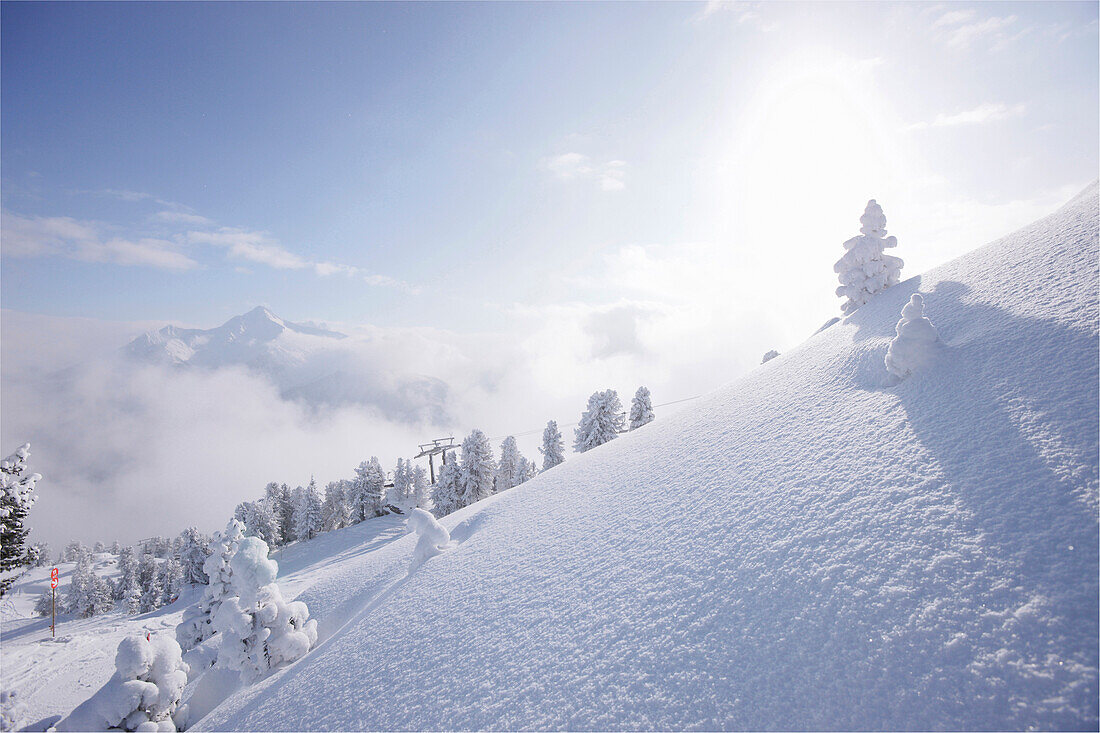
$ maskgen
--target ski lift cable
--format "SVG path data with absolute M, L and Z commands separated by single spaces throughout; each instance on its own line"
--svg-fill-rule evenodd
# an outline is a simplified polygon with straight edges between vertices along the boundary
M 510 436 L 516 438 L 529 436 L 541 432 L 545 428 L 537 428 L 537 429 L 489 438 L 489 440 L 494 442 Z M 667 402 L 654 406 L 654 409 L 690 401 L 698 399 L 705 395 L 702 394 L 694 396 L 680 399 Z M 579 421 L 570 423 L 560 424 L 559 427 L 570 427 L 578 425 Z

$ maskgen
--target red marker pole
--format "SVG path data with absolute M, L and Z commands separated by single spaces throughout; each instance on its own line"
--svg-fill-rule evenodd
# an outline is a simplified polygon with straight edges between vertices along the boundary
M 58 570 L 55 566 L 51 571 L 51 581 L 52 609 L 51 638 L 55 638 L 56 616 L 56 589 L 58 585 Z

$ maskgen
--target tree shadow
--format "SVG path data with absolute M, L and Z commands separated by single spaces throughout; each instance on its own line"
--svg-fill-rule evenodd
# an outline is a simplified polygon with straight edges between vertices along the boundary
M 883 363 L 885 347 L 857 350 L 847 371 L 862 389 L 892 391 L 899 399 L 913 433 L 938 464 L 946 482 L 979 533 L 987 574 L 1000 580 L 984 587 L 968 586 L 973 607 L 987 610 L 971 626 L 971 669 L 981 669 L 981 660 L 1002 657 L 987 667 L 987 675 L 1001 676 L 991 696 L 989 679 L 975 679 L 975 689 L 962 697 L 985 709 L 984 718 L 991 726 L 1012 728 L 1030 725 L 1035 717 L 1059 728 L 1095 727 L 1098 716 L 1097 692 L 1100 541 L 1097 517 L 1100 358 L 1095 330 L 1073 329 L 1052 320 L 1034 319 L 982 303 L 966 302 L 967 285 L 944 280 L 925 296 L 929 314 L 943 341 L 930 368 L 901 381 L 888 376 Z M 898 310 L 920 282 L 916 277 L 888 291 Z M 874 332 L 867 317 L 859 326 L 864 338 L 888 335 Z M 1086 711 L 1083 719 L 1068 710 Z

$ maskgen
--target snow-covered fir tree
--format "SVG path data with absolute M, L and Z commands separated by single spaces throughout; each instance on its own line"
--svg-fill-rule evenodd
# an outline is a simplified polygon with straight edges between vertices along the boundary
M 460 500 L 462 489 L 462 476 L 461 469 L 453 452 L 445 453 L 445 457 L 449 455 L 449 459 L 445 459 L 436 483 L 432 488 L 431 498 L 432 498 L 433 511 L 437 517 L 442 517 L 460 508 Z
M 140 585 L 138 581 L 138 564 L 133 547 L 126 546 L 120 549 L 117 563 L 120 573 L 120 579 L 116 586 L 117 600 L 123 600 L 131 582 L 135 585 Z
M 889 345 L 885 358 L 885 366 L 890 373 L 899 378 L 904 378 L 928 364 L 934 355 L 939 338 L 937 329 L 924 314 L 924 299 L 919 293 L 914 293 L 902 310 L 900 319 L 896 326 L 896 335 Z
M 411 475 L 411 499 L 415 507 L 423 508 L 427 506 L 429 486 L 428 473 L 424 466 L 417 465 L 412 468 Z
M 765 363 L 779 356 L 779 352 L 775 350 L 770 350 L 764 354 L 761 361 L 761 364 Z
M 486 435 L 479 429 L 475 429 L 464 440 L 462 446 L 460 507 L 468 506 L 491 495 L 494 487 L 494 475 L 496 467 L 490 442 Z
M 356 477 L 354 481 L 354 488 L 356 496 L 356 513 L 359 521 L 383 514 L 383 504 L 385 497 L 385 473 L 378 458 L 372 456 L 370 460 L 362 462 L 356 470 Z
M 565 449 L 562 435 L 555 420 L 549 420 L 543 433 L 542 444 L 539 450 L 543 457 L 543 471 L 547 470 L 563 462 L 565 458 Z
M 186 529 L 181 534 L 182 541 L 179 556 L 183 574 L 183 583 L 191 585 L 204 585 L 208 582 L 208 578 L 203 570 L 203 566 L 211 551 L 206 537 L 193 526 Z
M 34 608 L 34 614 L 41 616 L 51 616 L 53 612 L 54 597 L 54 593 L 53 589 L 46 589 L 37 597 Z
M 512 486 L 517 486 L 525 482 L 534 475 L 537 474 L 537 470 L 532 462 L 525 457 L 521 455 L 513 475 Z
M 141 612 L 141 603 L 142 593 L 136 575 L 125 582 L 121 582 L 117 585 L 121 590 L 123 606 L 128 614 L 133 615 L 137 614 Z
M 514 436 L 508 436 L 502 441 L 500 459 L 496 471 L 494 486 L 494 491 L 501 492 L 517 485 L 517 470 L 522 458 Z
M 615 390 L 609 389 L 604 391 L 597 391 L 590 396 L 587 406 L 575 431 L 574 452 L 582 453 L 615 439 L 624 426 L 624 419 L 622 405 Z
M 29 472 L 27 466 L 30 444 L 26 443 L 0 463 L 0 596 L 4 595 L 30 564 L 25 545 L 30 529 L 25 523 L 28 514 L 37 499 L 35 492 L 36 483 L 41 480 L 41 474 Z
M 62 552 L 59 562 L 76 562 L 80 555 L 89 553 L 89 550 L 78 541 L 71 541 Z
M 405 504 L 409 501 L 412 486 L 411 467 L 411 462 L 398 457 L 397 465 L 394 472 L 393 479 L 393 486 L 391 503 L 399 505 Z
M 144 614 L 161 606 L 164 590 L 162 583 L 162 577 L 155 559 L 152 554 L 147 553 L 142 556 L 138 566 L 138 582 L 142 592 L 141 599 L 141 610 Z
M 122 547 L 119 541 L 116 540 L 112 542 L 110 549 L 110 553 L 117 556 L 120 552 Z
M 313 477 L 311 477 L 310 483 L 297 498 L 297 504 L 295 508 L 295 535 L 298 541 L 304 541 L 312 539 L 322 531 L 322 501 Z
M 30 556 L 33 560 L 32 567 L 47 567 L 51 565 L 51 560 L 50 549 L 48 544 L 44 541 L 34 543 L 31 547 L 31 551 Z
M 326 486 L 324 499 L 322 503 L 322 531 L 330 531 L 343 528 L 349 524 L 351 511 L 347 501 L 347 493 L 351 486 L 351 482 L 343 480 L 331 482 Z
M 97 730 L 120 729 L 128 731 L 173 731 L 184 726 L 186 721 L 177 715 L 184 688 L 187 684 L 189 668 L 183 661 L 180 646 L 172 639 L 162 634 L 156 636 L 141 634 L 125 638 L 120 642 L 115 659 L 115 673 L 105 685 L 58 724 L 59 730 Z
M 248 537 L 241 540 L 231 561 L 233 597 L 226 599 L 220 606 L 213 619 L 214 628 L 224 636 L 217 657 L 217 666 L 238 671 L 247 682 L 255 681 L 274 669 L 294 661 L 307 653 L 317 639 L 316 621 L 310 620 L 308 608 L 301 601 L 285 602 L 276 581 L 277 564 L 268 558 L 268 546 L 257 538 Z
M 172 554 L 160 567 L 160 582 L 162 593 L 160 605 L 164 606 L 175 601 L 179 596 L 183 586 L 183 569 L 176 556 Z
M 110 588 L 104 579 L 95 574 L 91 565 L 91 555 L 84 554 L 79 557 L 72 573 L 65 604 L 65 611 L 83 618 L 108 612 L 114 608 L 114 601 Z
M 98 554 L 107 552 L 106 545 L 101 541 L 96 541 L 93 546 L 93 552 Z
M 216 532 L 211 544 L 211 553 L 205 562 L 203 570 L 208 577 L 209 581 L 199 602 L 186 609 L 180 624 L 176 628 L 175 637 L 185 652 L 214 635 L 212 619 L 223 601 L 233 596 L 231 560 L 243 536 L 244 525 L 232 518 L 228 523 L 224 532 Z
M 861 218 L 861 234 L 844 242 L 845 253 L 833 268 L 839 277 L 840 285 L 836 290 L 837 297 L 847 298 L 840 308 L 846 314 L 850 314 L 864 304 L 876 294 L 898 282 L 903 264 L 902 259 L 884 254 L 884 249 L 897 246 L 896 236 L 886 236 L 886 219 L 880 206 L 872 199 L 868 203 Z
M 642 386 L 638 388 L 632 401 L 629 419 L 629 429 L 634 430 L 653 421 L 655 416 L 654 413 L 649 388 Z
M 259 537 L 271 546 L 276 546 L 280 545 L 279 524 L 269 504 L 264 501 L 244 502 L 244 517 L 245 535 Z
M 287 485 L 272 482 L 266 485 L 263 500 L 269 509 L 278 527 L 278 537 L 281 544 L 289 543 L 294 537 L 294 503 L 292 493 Z

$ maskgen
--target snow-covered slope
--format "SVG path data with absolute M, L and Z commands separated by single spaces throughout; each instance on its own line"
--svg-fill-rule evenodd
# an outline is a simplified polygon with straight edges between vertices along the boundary
M 345 555 L 299 595 L 320 623 L 322 643 L 299 663 L 228 699 L 197 725 L 205 729 L 288 730 L 373 729 L 943 729 L 1093 728 L 1097 727 L 1098 491 L 1097 189 L 1095 185 L 1054 215 L 922 276 L 901 282 L 841 321 L 698 404 L 580 456 L 515 489 L 447 517 L 455 546 L 409 572 L 413 536 L 360 555 Z M 899 383 L 887 374 L 882 360 L 903 304 L 918 290 L 943 342 L 931 366 Z

